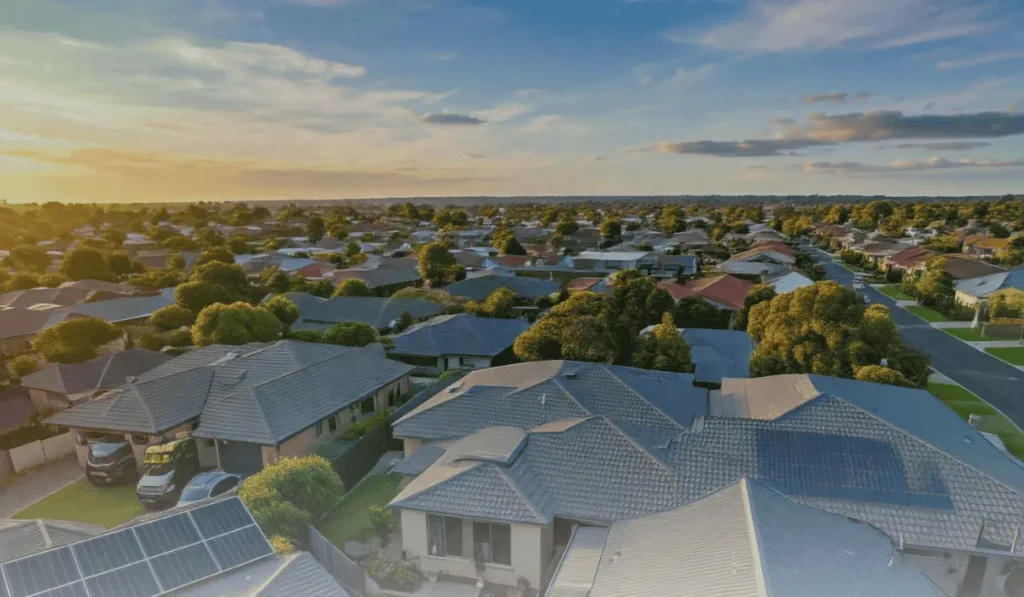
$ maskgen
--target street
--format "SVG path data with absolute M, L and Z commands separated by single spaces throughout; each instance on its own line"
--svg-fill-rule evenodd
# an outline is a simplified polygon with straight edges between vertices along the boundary
M 895 301 L 867 285 L 862 292 L 873 303 L 880 303 L 889 308 L 893 320 L 897 325 L 906 344 L 929 355 L 934 369 L 952 379 L 980 397 L 1008 417 L 1019 427 L 1024 428 L 1024 372 L 996 358 L 974 348 L 941 330 L 931 327 L 927 322 L 897 305 Z M 830 278 L 852 289 L 854 276 L 852 272 L 832 260 L 828 254 L 811 247 L 806 247 L 819 261 Z

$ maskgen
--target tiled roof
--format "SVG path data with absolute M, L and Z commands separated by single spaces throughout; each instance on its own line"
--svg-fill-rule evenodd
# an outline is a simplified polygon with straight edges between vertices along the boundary
M 692 328 L 687 328 L 683 330 L 683 337 L 691 347 L 691 361 L 696 365 L 695 380 L 701 382 L 720 383 L 724 377 L 740 378 L 750 377 L 749 362 L 754 347 L 749 336 L 745 331 Z
M 68 316 L 67 309 L 60 308 L 54 309 L 38 310 L 23 308 L 0 308 L 0 339 L 15 338 L 33 336 L 44 330 L 65 320 Z
M 138 376 L 170 360 L 171 356 L 162 353 L 141 349 L 132 349 L 105 355 L 78 364 L 51 364 L 36 372 L 22 378 L 21 386 L 64 394 L 71 394 L 94 391 L 100 389 L 110 389 L 124 384 L 129 376 Z
M 64 306 L 69 306 L 84 302 L 95 292 L 85 288 L 69 287 L 67 288 L 34 288 L 25 290 L 11 291 L 0 295 L 0 307 L 14 307 L 27 308 L 37 304 L 50 304 Z
M 920 246 L 914 246 L 897 253 L 890 258 L 893 264 L 905 268 L 912 267 L 920 263 L 922 263 L 935 256 L 935 252 Z
M 970 257 L 955 255 L 944 256 L 942 269 L 956 280 L 961 280 L 985 276 L 991 274 L 1005 272 L 1005 268 L 977 259 Z
M 484 428 L 499 425 L 513 425 L 526 430 L 566 418 L 583 418 L 595 415 L 607 416 L 618 422 L 677 430 L 689 425 L 694 417 L 707 414 L 707 390 L 692 387 L 693 375 L 643 370 L 603 364 L 566 361 L 545 361 L 510 365 L 474 371 L 398 420 L 394 426 L 395 436 L 437 440 L 459 438 Z
M 20 427 L 28 423 L 31 417 L 37 413 L 27 388 L 16 386 L 0 390 L 0 433 Z
M 490 294 L 501 288 L 507 288 L 522 298 L 534 299 L 549 295 L 559 290 L 559 284 L 550 280 L 521 276 L 507 276 L 490 273 L 451 284 L 443 289 L 453 296 L 463 297 L 479 301 L 487 299 Z
M 1024 291 L 1024 266 L 1019 266 L 1013 270 L 962 280 L 956 283 L 956 291 L 972 296 L 983 298 L 997 291 L 1013 288 Z
M 335 282 L 350 278 L 362 279 L 370 289 L 397 284 L 415 282 L 421 280 L 416 261 L 409 259 L 383 259 L 374 268 L 352 268 L 336 272 L 334 276 Z
M 670 281 L 660 282 L 659 286 L 666 289 L 677 300 L 692 297 L 702 297 L 734 309 L 741 309 L 745 298 L 754 284 L 750 282 L 728 274 L 720 275 L 692 280 L 683 285 Z
M 150 296 L 128 297 L 74 305 L 70 309 L 71 314 L 96 318 L 113 323 L 135 320 L 149 317 L 157 310 L 175 303 L 174 296 L 174 288 L 163 289 L 160 294 Z
M 392 337 L 393 347 L 390 352 L 403 355 L 432 356 L 457 355 L 494 356 L 511 347 L 517 337 L 530 327 L 529 323 L 520 319 L 499 319 L 480 317 L 468 314 L 440 316 L 412 327 L 399 334 Z
M 300 319 L 306 322 L 317 322 L 329 324 L 351 321 L 366 323 L 378 329 L 388 328 L 391 322 L 397 320 L 403 312 L 409 312 L 415 320 L 440 314 L 443 308 L 435 303 L 420 299 L 372 297 L 356 297 L 338 296 L 317 304 L 309 303 L 307 307 L 300 306 Z M 302 329 L 301 326 L 294 329 Z
M 590 289 L 604 280 L 604 278 L 598 277 L 583 277 L 579 278 L 576 278 L 570 281 L 567 286 L 567 291 L 581 291 Z

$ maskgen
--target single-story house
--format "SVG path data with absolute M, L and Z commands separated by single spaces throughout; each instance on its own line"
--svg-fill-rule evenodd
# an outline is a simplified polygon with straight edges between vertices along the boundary
M 1006 272 L 1006 269 L 997 265 L 975 258 L 962 255 L 943 255 L 942 264 L 943 271 L 949 274 L 955 280 L 961 280 L 980 277 L 998 273 Z
M 489 272 L 457 282 L 443 288 L 447 292 L 453 296 L 467 298 L 478 301 L 486 300 L 493 292 L 501 288 L 506 288 L 512 291 L 521 299 L 534 300 L 558 292 L 560 285 L 554 281 L 531 277 L 504 275 Z
M 759 243 L 760 246 L 741 252 L 731 256 L 730 261 L 741 262 L 753 262 L 772 263 L 782 265 L 792 265 L 796 262 L 791 251 L 784 252 L 773 245 L 775 243 Z
M 812 280 L 799 272 L 794 271 L 780 277 L 767 281 L 778 294 L 785 294 L 796 290 L 803 287 L 810 286 L 814 284 Z
M 750 278 L 763 278 L 780 276 L 792 270 L 790 266 L 777 264 L 772 262 L 752 261 L 739 261 L 729 260 L 718 264 L 715 268 L 718 272 Z
M 55 307 L 49 308 L 0 308 L 0 353 L 12 354 L 28 350 L 32 341 L 40 332 L 61 322 L 68 318 L 68 312 L 66 308 Z M 51 307 L 47 305 L 39 305 L 43 307 Z
M 293 330 L 305 330 L 323 331 L 335 324 L 350 321 L 366 323 L 380 331 L 387 331 L 391 329 L 404 312 L 408 312 L 416 322 L 441 314 L 443 308 L 438 304 L 424 299 L 372 297 L 352 297 L 342 296 L 326 299 L 303 293 L 286 293 L 299 307 L 299 320 L 292 325 Z
M 655 278 L 674 278 L 678 276 L 689 276 L 696 275 L 698 271 L 699 262 L 697 257 L 689 255 L 678 255 L 654 254 L 655 263 L 650 269 L 650 275 Z
M 498 319 L 464 314 L 442 315 L 411 327 L 401 333 L 391 337 L 393 345 L 388 352 L 390 357 L 417 367 L 417 373 L 439 374 L 452 369 L 481 369 L 515 362 L 512 346 L 516 338 L 530 327 L 529 323 L 521 319 Z
M 98 392 L 109 390 L 125 384 L 129 377 L 137 377 L 173 359 L 170 355 L 138 348 L 111 353 L 78 364 L 48 364 L 38 371 L 22 378 L 20 385 L 26 388 L 34 404 L 39 408 L 58 408 L 63 409 L 91 398 Z
M 735 311 L 743 308 L 746 296 L 753 287 L 753 283 L 729 274 L 719 275 L 691 280 L 682 285 L 672 281 L 663 281 L 657 285 L 664 288 L 678 301 L 685 298 L 698 297 L 702 298 L 718 308 Z
M 372 291 L 381 296 L 388 296 L 405 287 L 417 287 L 422 285 L 422 278 L 418 270 L 418 265 L 415 260 L 402 258 L 385 258 L 376 262 L 370 267 L 361 266 L 333 272 L 332 278 L 335 283 L 339 283 L 347 279 L 353 278 L 362 280 Z
M 963 243 L 963 252 L 967 254 L 983 256 L 993 256 L 1000 250 L 1004 249 L 1008 246 L 1011 239 L 1007 238 L 997 238 L 986 235 L 971 235 L 964 238 Z
M 53 305 L 66 307 L 86 302 L 94 293 L 89 290 L 81 288 L 51 288 L 41 287 L 30 289 L 6 292 L 0 295 L 0 307 L 28 309 L 37 305 Z
M 127 297 L 101 301 L 77 304 L 68 309 L 70 317 L 91 317 L 117 324 L 146 323 L 155 311 L 175 303 L 174 294 L 175 288 L 167 288 L 161 290 L 159 294 L 148 296 Z
M 609 251 L 587 250 L 582 252 L 576 257 L 571 258 L 575 267 L 578 260 L 587 265 L 582 269 L 609 270 L 636 269 L 646 264 L 654 266 L 654 260 L 648 257 L 650 253 L 646 251 Z
M 307 454 L 317 445 L 340 437 L 352 422 L 401 403 L 409 391 L 409 375 L 414 367 L 387 359 L 380 344 L 358 348 L 283 340 L 274 343 L 237 346 L 214 345 L 187 352 L 95 399 L 49 418 L 46 422 L 79 431 L 80 461 L 84 460 L 86 438 L 121 433 L 134 445 L 139 461 L 148 445 L 184 432 L 209 440 L 198 445 L 202 464 L 241 474 L 253 473 L 284 456 Z
M 928 261 L 937 255 L 935 252 L 920 246 L 913 246 L 882 260 L 881 264 L 884 268 L 901 270 L 905 271 L 923 268 Z
M 1013 270 L 1001 272 L 975 278 L 971 278 L 958 281 L 955 286 L 955 299 L 962 305 L 973 306 L 997 292 L 1011 290 L 1024 291 L 1024 266 L 1019 266 Z
M 588 291 L 601 293 L 610 287 L 609 281 L 607 277 L 581 277 L 570 280 L 565 289 L 571 294 L 575 292 Z

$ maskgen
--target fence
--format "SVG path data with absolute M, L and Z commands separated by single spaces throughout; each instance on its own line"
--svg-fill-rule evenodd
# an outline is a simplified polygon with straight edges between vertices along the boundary
M 0 479 L 4 476 L 3 471 L 8 470 L 16 474 L 22 471 L 48 462 L 57 460 L 75 451 L 74 432 L 69 432 L 40 440 L 33 441 L 7 450 L 0 450 L 0 459 L 10 461 L 10 467 L 6 466 L 6 463 L 0 464 Z
M 362 567 L 348 557 L 313 527 L 309 526 L 309 538 L 310 552 L 335 580 L 356 597 L 362 597 L 366 595 L 366 577 Z

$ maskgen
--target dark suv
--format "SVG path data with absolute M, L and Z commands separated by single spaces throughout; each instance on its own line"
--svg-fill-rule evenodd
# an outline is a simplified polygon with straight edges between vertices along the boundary
M 106 440 L 89 443 L 86 470 L 86 476 L 93 484 L 104 485 L 114 484 L 127 480 L 133 480 L 137 477 L 136 462 L 132 447 L 127 441 Z

